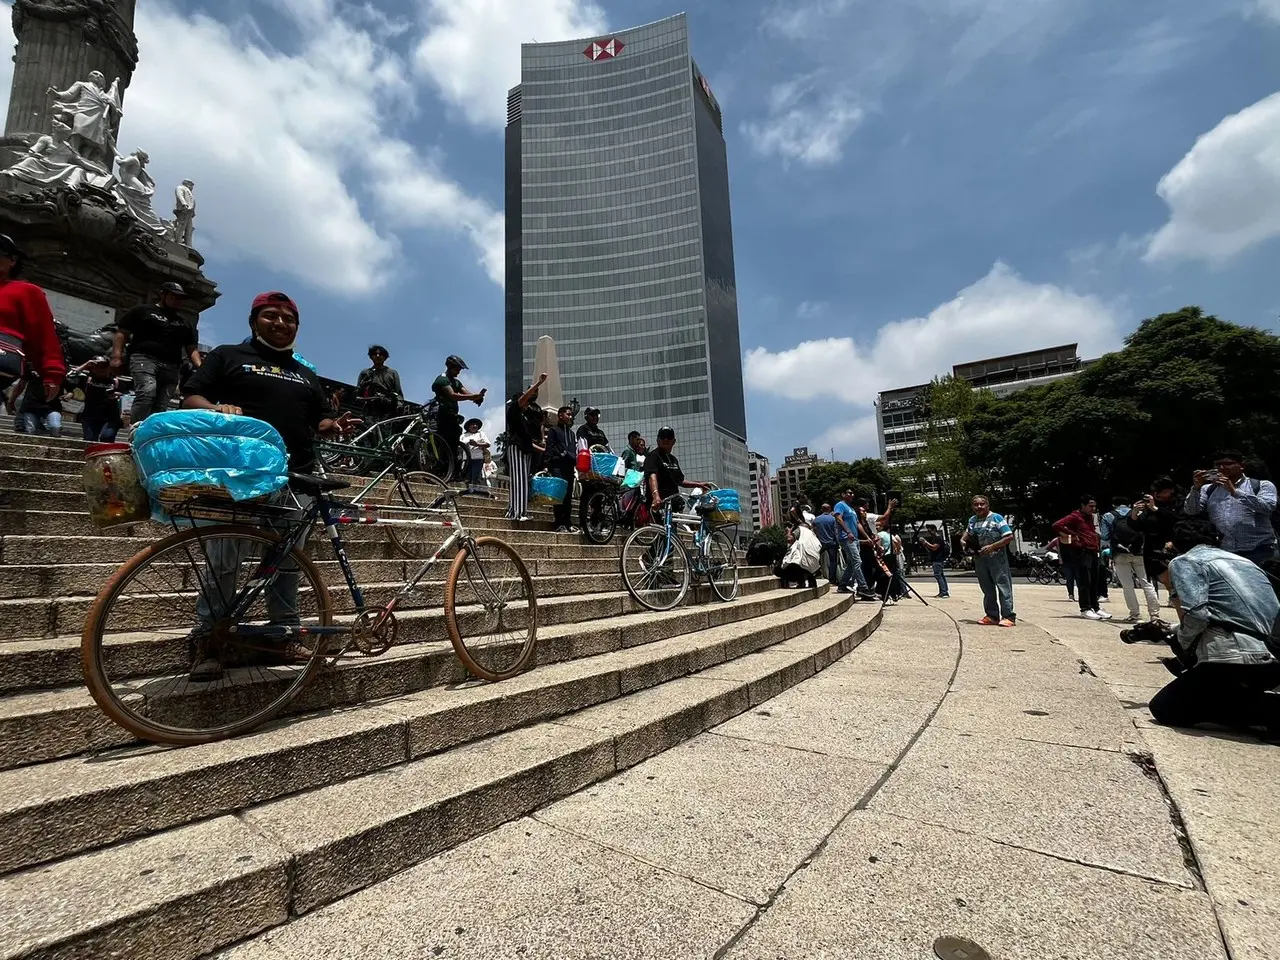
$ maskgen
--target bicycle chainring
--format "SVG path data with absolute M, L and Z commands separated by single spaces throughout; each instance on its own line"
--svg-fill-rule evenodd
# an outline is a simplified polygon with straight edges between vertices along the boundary
M 378 607 L 365 610 L 357 616 L 352 628 L 352 643 L 365 656 L 378 656 L 395 644 L 398 632 L 398 624 L 394 613 L 382 607 Z

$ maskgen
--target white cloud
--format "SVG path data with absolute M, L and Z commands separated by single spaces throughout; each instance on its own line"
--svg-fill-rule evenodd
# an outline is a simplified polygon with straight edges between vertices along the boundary
M 1147 260 L 1190 258 L 1220 263 L 1253 246 L 1280 235 L 1280 93 L 1276 93 L 1222 120 L 1215 128 L 1200 137 L 1185 156 L 1159 181 L 1157 192 L 1171 210 L 1168 222 L 1156 232 L 1146 252 Z
M 1276 21 L 1280 23 L 1280 0 L 1256 0 L 1256 10 L 1263 16 Z
M 880 391 L 927 382 L 935 376 L 949 373 L 953 364 L 1067 343 L 1078 343 L 1081 356 L 1093 357 L 1120 345 L 1119 318 L 1114 309 L 1092 296 L 1081 295 L 1055 285 L 1029 283 L 1003 262 L 997 262 L 987 275 L 923 317 L 893 321 L 880 328 L 871 344 L 860 344 L 848 336 L 802 342 L 789 349 L 776 352 L 761 347 L 746 351 L 743 374 L 748 389 L 799 401 L 829 398 L 851 405 L 847 416 L 838 420 L 811 441 L 810 447 L 824 451 L 834 447 L 838 456 L 876 455 L 876 423 L 871 405 Z
M 507 91 L 520 81 L 520 43 L 546 42 L 601 35 L 607 28 L 603 11 L 592 0 L 423 0 L 427 31 L 415 50 L 413 66 L 436 85 L 445 100 L 460 109 L 467 120 L 478 126 L 501 128 L 505 124 Z
M 893 321 L 880 328 L 871 344 L 862 346 L 849 336 L 803 342 L 787 350 L 774 352 L 762 347 L 746 352 L 743 375 L 749 388 L 795 400 L 829 397 L 856 405 L 869 405 L 880 391 L 929 381 L 933 376 L 947 373 L 955 363 L 1077 341 L 1083 356 L 1094 356 L 1119 344 L 1118 319 L 1113 309 L 1092 296 L 1081 295 L 1051 284 L 1035 284 L 1025 281 L 1008 265 L 998 261 L 987 275 L 923 317 Z
M 120 149 L 147 148 L 157 184 L 156 212 L 168 217 L 174 185 L 185 176 L 197 181 L 197 245 L 205 254 L 259 263 L 330 291 L 354 296 L 381 286 L 399 267 L 400 230 L 446 230 L 473 239 L 489 276 L 501 283 L 501 263 L 493 261 L 493 208 L 464 191 L 395 134 L 396 127 L 415 108 L 406 63 L 384 41 L 397 25 L 360 6 L 341 5 L 334 0 L 271 0 L 296 30 L 297 50 L 288 52 L 270 46 L 252 20 L 230 24 L 202 15 L 186 16 L 164 1 L 142 4 L 136 16 L 141 62 L 125 98 Z M 391 156 L 401 165 L 398 174 L 387 165 Z M 8 6 L 0 12 L 8 30 Z
M 864 111 L 851 97 L 847 91 L 822 92 L 823 86 L 814 76 L 778 84 L 771 89 L 768 117 L 760 122 L 744 122 L 741 128 L 755 152 L 764 156 L 777 155 L 785 164 L 793 160 L 811 166 L 831 164 L 841 159 L 843 144 L 864 117 Z
M 812 320 L 819 319 L 826 315 L 829 309 L 829 304 L 824 301 L 806 301 L 801 302 L 796 309 L 796 318 L 804 320 Z

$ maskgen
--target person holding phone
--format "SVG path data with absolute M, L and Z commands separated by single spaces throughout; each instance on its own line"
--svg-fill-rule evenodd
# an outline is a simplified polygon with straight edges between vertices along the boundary
M 1251 560 L 1260 565 L 1277 557 L 1276 535 L 1272 520 L 1277 504 L 1277 489 L 1271 481 L 1253 479 L 1246 475 L 1243 455 L 1237 450 L 1227 450 L 1216 454 L 1214 469 L 1194 471 L 1192 487 L 1184 503 L 1185 515 L 1194 516 L 1204 513 L 1222 536 L 1221 548 Z

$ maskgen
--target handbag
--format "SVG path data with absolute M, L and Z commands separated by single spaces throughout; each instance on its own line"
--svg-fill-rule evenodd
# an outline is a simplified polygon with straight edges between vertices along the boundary
M 532 493 L 530 503 L 537 504 L 559 505 L 563 503 L 568 491 L 568 484 L 565 479 L 549 475 L 545 471 L 535 475 L 531 481 L 531 487 Z
M 6 334 L 0 334 L 0 389 L 6 388 L 20 378 L 23 371 L 25 359 L 22 339 Z

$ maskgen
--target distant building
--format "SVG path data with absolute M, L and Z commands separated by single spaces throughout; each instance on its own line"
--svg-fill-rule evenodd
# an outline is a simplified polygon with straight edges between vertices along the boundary
M 807 447 L 793 449 L 793 454 L 784 458 L 783 464 L 777 471 L 777 488 L 779 507 L 778 519 L 782 521 L 787 510 L 795 503 L 804 498 L 804 489 L 810 469 L 825 462 L 820 457 L 810 454 Z
M 556 339 L 564 395 L 603 409 L 608 423 L 652 437 L 664 425 L 675 428 L 685 475 L 746 492 L 748 477 L 745 411 L 727 156 L 721 110 L 706 77 L 692 58 L 687 18 L 683 15 L 594 38 L 521 45 L 521 83 L 509 91 L 506 134 L 506 394 L 523 391 L 533 378 L 536 344 L 543 334 Z
M 1080 360 L 1075 343 L 1039 350 L 954 365 L 951 372 L 957 378 L 969 381 L 975 389 L 988 389 L 1000 397 L 1016 391 L 1045 384 L 1077 373 L 1091 362 Z M 890 467 L 901 467 L 914 463 L 926 442 L 926 422 L 918 407 L 918 397 L 928 384 L 921 384 L 881 392 L 876 403 L 880 458 Z
M 767 457 L 750 450 L 748 457 L 749 492 L 752 526 L 754 532 L 773 525 L 776 521 L 776 514 L 774 510 L 770 471 L 770 463 Z

